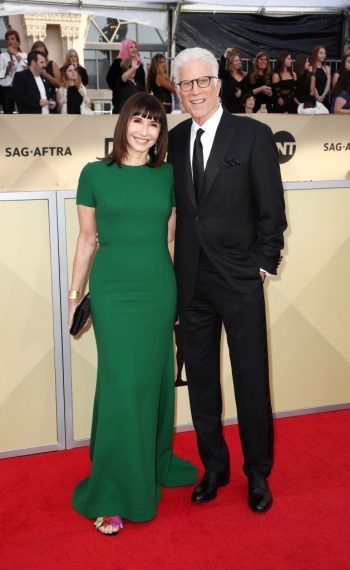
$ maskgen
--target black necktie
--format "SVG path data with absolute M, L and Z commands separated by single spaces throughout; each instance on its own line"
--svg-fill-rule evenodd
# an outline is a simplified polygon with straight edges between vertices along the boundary
M 193 151 L 193 159 L 192 163 L 193 177 L 193 182 L 194 184 L 196 201 L 198 202 L 200 198 L 200 194 L 203 181 L 204 173 L 204 166 L 203 149 L 201 141 L 201 137 L 204 132 L 200 127 L 197 131 Z

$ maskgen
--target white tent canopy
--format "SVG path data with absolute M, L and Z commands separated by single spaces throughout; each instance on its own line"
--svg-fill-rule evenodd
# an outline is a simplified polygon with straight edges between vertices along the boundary
M 170 0 L 141 0 L 137 1 L 129 0 L 27 0 L 0 0 L 0 16 L 4 16 L 17 14 L 61 12 L 68 13 L 82 13 L 90 15 L 98 15 L 132 21 L 164 30 L 168 28 L 168 14 L 170 9 L 180 8 L 184 12 L 225 12 L 229 11 L 246 12 L 265 14 L 283 15 L 300 13 L 325 12 L 339 12 L 345 10 L 350 10 L 350 0 L 306 0 L 279 0 L 250 0 L 246 2 L 239 0 L 219 0 L 219 4 L 213 4 L 213 0 L 203 0 L 199 3 L 194 0 L 181 0 L 177 2 Z
M 161 29 L 166 30 L 168 26 L 168 7 L 170 3 L 165 0 L 143 0 L 140 2 L 127 1 L 120 0 L 116 1 L 110 0 L 50 0 L 16 1 L 9 0 L 9 1 L 0 2 L 0 16 L 5 16 L 19 14 L 40 13 L 57 13 L 97 15 L 123 20 L 127 20 Z

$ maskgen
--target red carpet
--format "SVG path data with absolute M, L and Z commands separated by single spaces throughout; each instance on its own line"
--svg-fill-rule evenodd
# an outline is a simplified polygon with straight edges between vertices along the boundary
M 165 490 L 155 519 L 149 523 L 133 524 L 128 522 L 118 537 L 106 537 L 97 533 L 91 523 L 75 513 L 70 506 L 70 497 L 75 484 L 89 471 L 88 448 L 3 460 L 0 465 L 1 511 L 0 566 L 2 570 L 30 569 L 159 570 L 236 570 L 303 570 L 350 569 L 350 410 L 276 420 L 276 462 L 270 481 L 274 497 L 274 506 L 267 514 L 260 515 L 250 512 L 246 503 L 246 481 L 241 470 L 242 461 L 236 426 L 224 429 L 231 451 L 231 483 L 222 489 L 214 502 L 204 505 L 193 505 L 190 501 L 190 488 Z M 194 432 L 175 435 L 176 452 L 198 463 Z

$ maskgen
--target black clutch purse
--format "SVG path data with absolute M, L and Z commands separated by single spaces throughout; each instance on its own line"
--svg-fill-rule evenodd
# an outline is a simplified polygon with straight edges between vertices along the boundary
M 80 302 L 77 306 L 74 313 L 73 320 L 70 330 L 70 334 L 74 336 L 78 333 L 85 324 L 87 320 L 90 315 L 90 300 L 89 293 L 87 293 Z

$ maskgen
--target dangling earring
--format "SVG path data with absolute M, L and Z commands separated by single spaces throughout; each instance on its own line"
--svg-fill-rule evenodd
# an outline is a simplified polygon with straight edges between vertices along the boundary
M 157 140 L 154 146 L 154 156 L 156 156 L 158 152 L 158 140 Z

